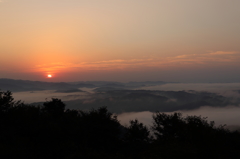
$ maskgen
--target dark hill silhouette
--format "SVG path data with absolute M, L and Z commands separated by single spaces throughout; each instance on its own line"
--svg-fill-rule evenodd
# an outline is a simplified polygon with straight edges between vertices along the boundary
M 43 82 L 39 81 L 19 80 L 1 78 L 0 81 L 0 88 L 5 91 L 10 90 L 14 92 L 25 91 L 29 91 L 48 90 L 68 90 L 82 88 L 84 87 L 89 88 L 95 88 L 97 87 L 105 89 L 109 88 L 110 90 L 113 89 L 121 89 L 119 90 L 125 89 L 129 89 L 136 88 L 144 86 L 149 86 L 166 84 L 166 82 L 153 82 L 149 81 L 145 82 L 132 82 L 126 83 L 106 81 L 90 81 L 70 82 Z
M 38 81 L 34 81 L 20 80 L 4 79 L 0 79 L 0 88 L 3 90 L 7 90 L 11 89 L 13 91 L 25 91 L 42 90 L 57 90 L 65 88 L 76 88 L 73 85 L 62 82 L 60 83 L 42 82 Z M 10 86 L 12 87 L 6 87 L 6 85 Z M 18 87 L 15 87 L 16 86 Z
M 153 122 L 151 128 L 154 136 L 152 137 L 148 128 L 137 120 L 131 120 L 129 126 L 125 126 L 121 125 L 116 116 L 105 107 L 101 107 L 87 111 L 65 109 L 65 104 L 60 99 L 54 98 L 38 106 L 34 106 L 22 103 L 21 101 L 15 101 L 10 91 L 0 92 L 0 158 L 25 158 L 48 159 L 57 158 L 61 159 L 78 158 L 123 158 L 130 159 L 134 158 L 147 159 L 157 159 L 161 158 L 166 159 L 170 158 L 173 159 L 183 158 L 188 159 L 200 159 L 204 158 L 209 159 L 236 159 L 240 157 L 240 133 L 236 131 L 232 133 L 223 126 L 216 126 L 213 121 L 209 122 L 206 118 L 199 116 L 191 116 L 183 117 L 181 113 L 168 114 L 157 112 L 153 114 Z

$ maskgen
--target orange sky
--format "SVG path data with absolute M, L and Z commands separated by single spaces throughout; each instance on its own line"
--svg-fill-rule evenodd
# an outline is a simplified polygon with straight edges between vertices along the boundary
M 223 81 L 227 82 L 240 81 L 240 75 L 236 72 L 240 65 L 240 16 L 240 0 L 204 0 L 200 1 L 184 0 L 180 1 L 176 0 L 169 1 L 165 0 L 118 0 L 114 1 L 110 0 L 27 0 L 0 0 L 0 78 L 7 78 L 52 81 L 110 80 L 125 81 L 157 80 L 178 81 Z M 53 75 L 52 79 L 46 78 L 48 73 Z

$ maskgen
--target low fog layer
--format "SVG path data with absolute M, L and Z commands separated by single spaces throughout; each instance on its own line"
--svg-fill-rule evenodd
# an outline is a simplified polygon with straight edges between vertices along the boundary
M 178 111 L 176 112 L 180 112 L 185 116 L 190 116 L 194 115 L 198 116 L 207 117 L 208 122 L 209 121 L 215 121 L 216 125 L 226 125 L 226 129 L 227 128 L 231 130 L 239 130 L 240 132 L 240 124 L 239 117 L 240 107 L 233 106 L 221 107 L 215 107 L 203 106 L 198 109 L 187 111 Z M 143 111 L 145 112 L 131 112 L 118 114 L 118 118 L 123 125 L 129 125 L 129 120 L 137 119 L 141 122 L 148 126 L 152 125 L 153 120 L 152 119 L 153 112 L 147 111 Z M 169 113 L 174 113 L 172 112 L 166 112 Z
M 228 97 L 215 93 L 206 92 L 190 91 L 166 91 L 134 90 L 110 90 L 108 91 L 97 91 L 94 93 L 90 93 L 83 99 L 68 100 L 66 102 L 69 108 L 80 109 L 86 110 L 90 108 L 96 108 L 100 106 L 107 106 L 110 111 L 117 113 L 128 112 L 149 111 L 153 112 L 158 111 L 168 112 L 182 110 L 191 110 L 200 108 L 201 106 L 224 107 L 229 105 L 233 105 L 238 106 L 240 99 L 235 97 Z M 79 95 L 79 99 L 83 96 Z
M 217 124 L 227 124 L 231 128 L 236 129 L 240 123 L 237 122 L 237 117 L 239 113 L 240 99 L 240 83 L 169 83 L 160 81 L 152 82 L 131 82 L 125 83 L 115 82 L 93 81 L 66 83 L 54 83 L 4 79 L 0 79 L 0 90 L 12 90 L 15 100 L 21 100 L 26 103 L 38 105 L 52 98 L 59 98 L 66 103 L 68 109 L 73 109 L 88 110 L 92 108 L 98 108 L 102 106 L 107 106 L 108 110 L 119 115 L 121 122 L 125 124 L 131 119 L 137 118 L 141 121 L 147 124 L 151 122 L 152 113 L 157 111 L 164 112 L 182 112 L 186 115 L 200 115 L 209 117 L 209 120 L 213 120 L 217 122 Z

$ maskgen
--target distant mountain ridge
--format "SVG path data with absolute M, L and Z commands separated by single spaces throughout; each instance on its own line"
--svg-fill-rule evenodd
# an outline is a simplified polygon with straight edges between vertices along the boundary
M 167 84 L 168 82 L 159 81 L 155 81 L 135 82 L 130 82 L 126 83 L 107 81 L 89 81 L 69 82 L 47 82 L 39 81 L 19 80 L 4 78 L 0 79 L 0 90 L 9 90 L 14 92 L 29 91 L 53 90 L 62 91 L 76 90 L 76 89 L 85 87 L 88 88 L 102 88 L 106 89 L 107 88 L 111 90 L 114 89 L 121 89 L 119 90 L 125 89 L 129 89 L 147 86 L 160 85 Z
M 75 89 L 79 87 L 92 87 L 90 88 L 96 87 L 96 86 L 92 84 L 88 84 L 80 83 L 74 84 L 63 82 L 49 82 L 35 81 L 23 80 L 5 79 L 0 79 L 0 89 L 3 90 L 8 90 L 17 92 L 20 91 L 31 91 L 50 90 L 68 90 Z

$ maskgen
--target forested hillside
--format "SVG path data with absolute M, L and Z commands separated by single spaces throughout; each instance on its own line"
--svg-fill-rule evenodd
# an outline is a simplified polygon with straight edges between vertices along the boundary
M 199 116 L 184 116 L 180 113 L 169 114 L 158 112 L 153 113 L 153 121 L 151 127 L 147 127 L 142 123 L 135 119 L 130 121 L 128 126 L 121 125 L 116 115 L 108 111 L 107 107 L 99 105 L 99 109 L 92 109 L 88 111 L 64 109 L 66 105 L 60 99 L 54 98 L 38 106 L 26 104 L 20 101 L 15 101 L 10 91 L 0 92 L 0 158 L 33 158 L 37 159 L 56 158 L 60 159 L 95 158 L 117 158 L 134 159 L 132 158 L 167 159 L 182 158 L 201 159 L 205 158 L 214 159 L 228 159 L 240 157 L 240 132 L 231 132 L 222 126 L 215 126 L 213 121 L 209 122 L 206 118 Z

